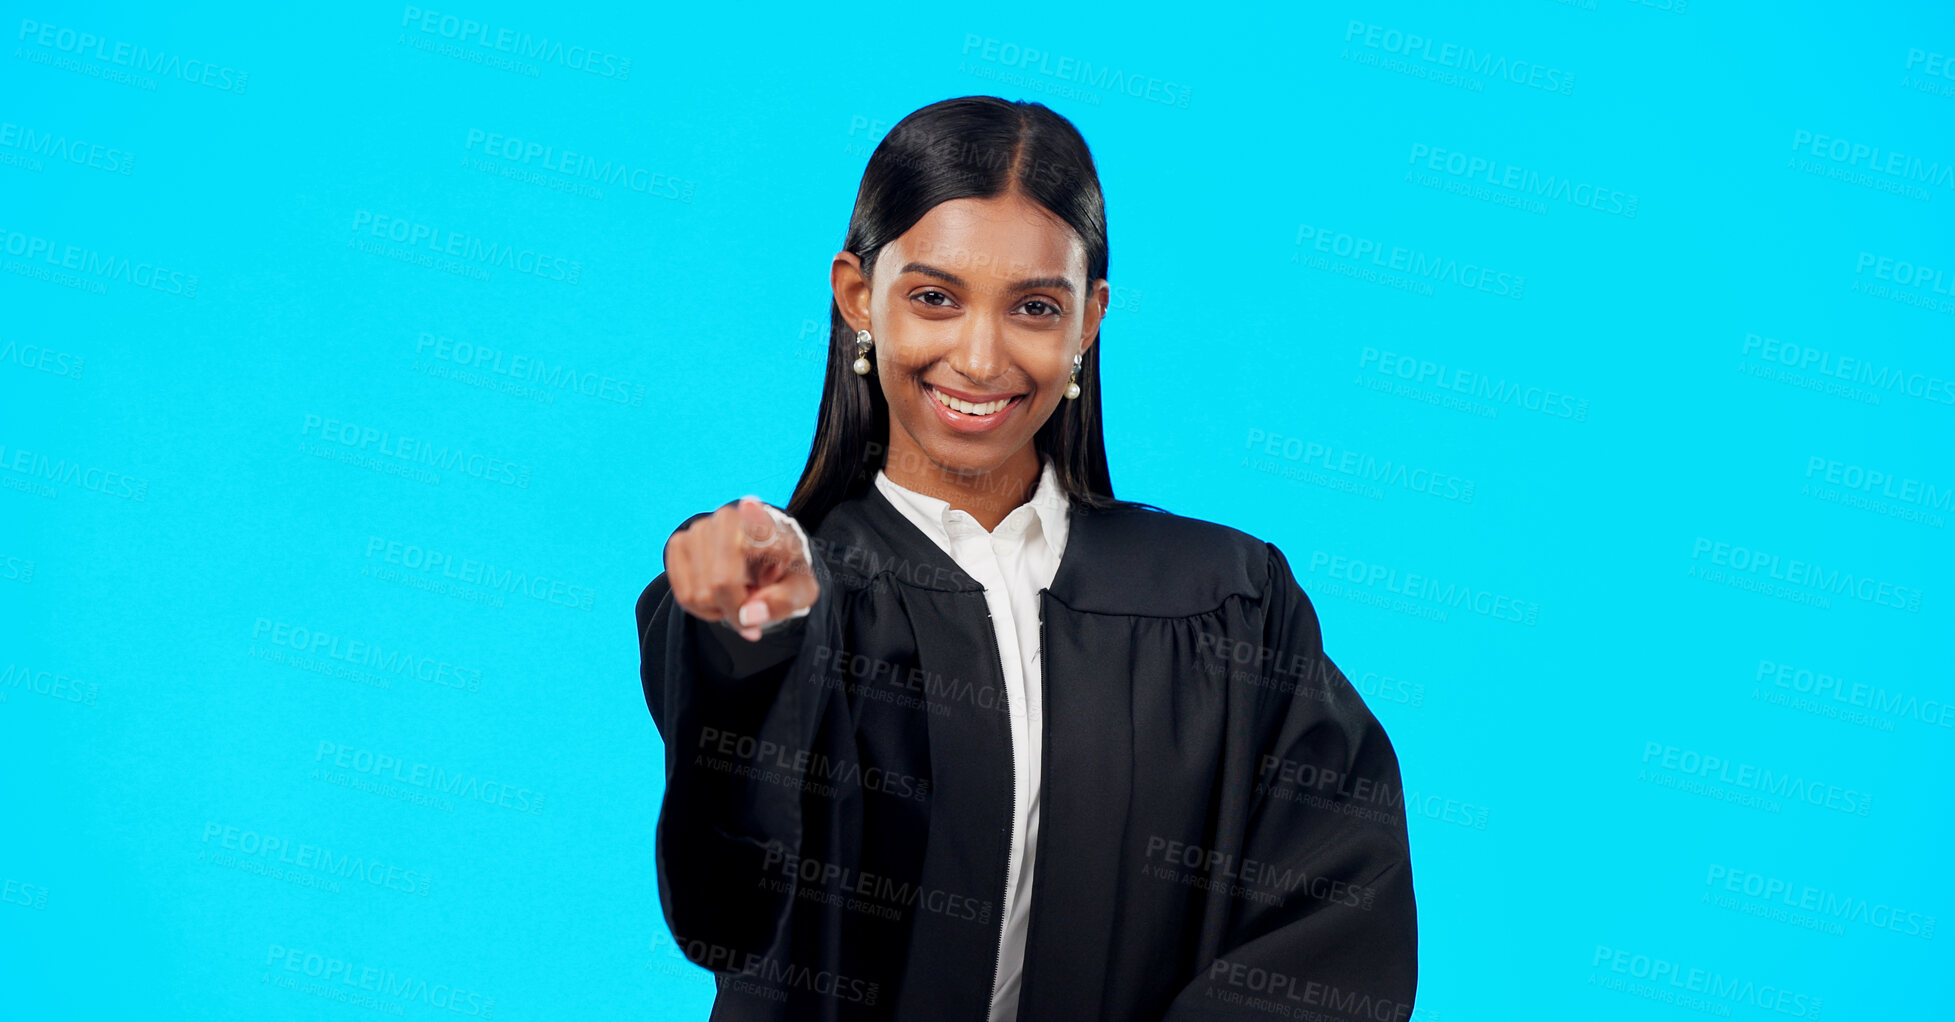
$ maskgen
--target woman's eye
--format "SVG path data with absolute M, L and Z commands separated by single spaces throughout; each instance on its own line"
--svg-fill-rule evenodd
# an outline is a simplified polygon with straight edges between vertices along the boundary
M 1034 315 L 1043 317 L 1049 315 L 1056 316 L 1060 314 L 1060 310 L 1050 303 L 1037 299 L 1027 301 L 1023 307 L 1034 310 Z
M 940 307 L 950 301 L 949 296 L 940 291 L 932 289 L 917 294 L 912 297 L 923 301 L 927 304 Z M 942 300 L 942 302 L 931 300 L 933 298 Z

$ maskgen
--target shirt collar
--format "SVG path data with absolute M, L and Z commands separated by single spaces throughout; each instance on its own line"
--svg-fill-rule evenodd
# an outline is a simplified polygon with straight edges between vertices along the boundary
M 949 502 L 914 491 L 894 482 L 879 468 L 873 482 L 895 507 L 934 540 L 948 548 L 953 512 Z M 1058 481 L 1056 471 L 1050 459 L 1042 459 L 1042 468 L 1038 485 L 1026 505 L 1031 507 L 1039 523 L 1041 534 L 1055 556 L 1063 554 L 1068 534 L 1070 502 Z

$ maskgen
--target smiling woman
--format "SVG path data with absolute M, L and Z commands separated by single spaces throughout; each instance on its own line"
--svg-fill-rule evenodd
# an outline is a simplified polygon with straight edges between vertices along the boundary
M 994 529 L 1040 473 L 1040 451 L 1030 442 L 1068 390 L 1076 397 L 1082 390 L 1072 379 L 1092 346 L 1108 301 L 1108 283 L 1090 275 L 1085 245 L 1069 226 L 1016 191 L 997 196 L 954 198 L 937 205 L 874 258 L 902 268 L 872 279 L 860 256 L 846 249 L 833 260 L 832 281 L 840 314 L 863 345 L 874 345 L 882 378 L 879 390 L 898 428 L 889 429 L 887 473 L 891 481 L 968 508 L 987 530 Z M 869 370 L 866 355 L 851 368 L 863 375 Z
M 1114 498 L 1102 439 L 1097 364 L 1109 292 L 1105 209 L 1090 151 L 1071 123 L 1042 105 L 975 95 L 929 105 L 894 126 L 869 160 L 843 247 L 831 262 L 831 342 L 812 452 L 785 512 L 748 497 L 690 517 L 665 545 L 665 569 L 637 602 L 642 688 L 665 744 L 667 782 L 655 847 L 661 902 L 678 946 L 719 980 L 712 1019 L 1185 1020 L 1281 1016 L 1407 1020 L 1416 990 L 1416 915 L 1398 758 L 1382 728 L 1324 649 L 1316 615 L 1280 550 L 1239 530 Z

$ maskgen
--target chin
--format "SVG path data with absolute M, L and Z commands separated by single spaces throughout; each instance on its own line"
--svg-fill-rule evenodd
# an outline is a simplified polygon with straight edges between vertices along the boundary
M 995 470 L 1003 465 L 1009 452 L 1001 451 L 996 455 L 977 454 L 967 449 L 958 452 L 938 451 L 927 452 L 932 463 L 942 471 L 949 474 L 970 475 L 980 475 Z M 992 447 L 992 442 L 988 440 L 981 443 L 985 447 Z
M 927 444 L 920 443 L 924 456 L 930 464 L 912 468 L 928 468 L 954 475 L 979 475 L 998 469 L 1023 445 L 1007 438 L 987 436 L 972 438 L 953 433 L 948 436 L 933 436 Z

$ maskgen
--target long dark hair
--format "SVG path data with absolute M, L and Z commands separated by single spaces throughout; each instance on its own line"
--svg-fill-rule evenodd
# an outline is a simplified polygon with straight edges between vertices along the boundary
M 1015 189 L 1069 225 L 1084 243 L 1088 285 L 1108 275 L 1108 242 L 1103 197 L 1091 154 L 1083 137 L 1067 119 L 1041 104 L 980 95 L 943 100 L 914 111 L 892 127 L 867 162 L 843 246 L 858 257 L 868 275 L 883 247 L 910 229 L 937 205 L 960 197 L 990 198 Z M 831 297 L 831 338 L 816 428 L 809 459 L 786 509 L 812 533 L 835 506 L 865 491 L 888 454 L 889 408 L 876 379 L 855 374 L 856 338 Z M 1059 484 L 1076 506 L 1104 507 L 1128 505 L 1113 498 L 1103 440 L 1098 365 L 1101 346 L 1097 341 L 1084 353 L 1078 377 L 1082 395 L 1062 402 L 1033 437 L 1036 451 L 1053 463 Z

